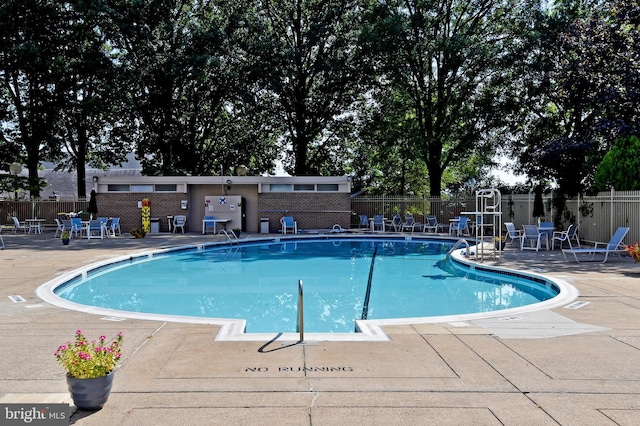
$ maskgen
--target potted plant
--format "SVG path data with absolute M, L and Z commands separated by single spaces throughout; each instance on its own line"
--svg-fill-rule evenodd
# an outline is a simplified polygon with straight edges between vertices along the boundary
M 64 229 L 61 233 L 61 239 L 64 245 L 68 245 L 70 241 L 70 233 L 68 230 Z
M 146 232 L 141 228 L 135 227 L 130 229 L 130 234 L 135 238 L 144 238 L 146 234 Z
M 505 236 L 499 237 L 494 237 L 494 241 L 496 250 L 504 250 L 506 243 L 506 234 Z
M 58 347 L 55 353 L 57 360 L 65 369 L 67 373 L 66 378 L 69 390 L 75 405 L 80 409 L 87 410 L 99 410 L 106 402 L 110 393 L 116 367 L 121 357 L 121 348 L 123 340 L 123 332 L 118 333 L 117 337 L 110 343 L 106 343 L 106 336 L 100 336 L 98 340 L 89 341 L 81 330 L 77 330 L 75 336 L 75 342 L 69 342 Z
M 625 249 L 633 259 L 635 263 L 640 263 L 640 246 L 637 241 L 632 245 L 628 245 L 624 246 Z

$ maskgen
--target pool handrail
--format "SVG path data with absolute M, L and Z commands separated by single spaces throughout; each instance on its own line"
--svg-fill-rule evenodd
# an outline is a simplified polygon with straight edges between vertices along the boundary
M 470 244 L 465 240 L 467 239 L 459 239 L 454 245 L 448 252 L 446 256 L 448 260 L 453 252 L 463 244 L 465 244 L 467 249 L 465 253 L 464 251 L 464 256 L 468 258 L 470 254 Z
M 239 243 L 239 240 L 234 231 L 232 230 L 221 229 L 219 233 L 219 234 L 223 234 L 226 235 L 227 239 L 232 243 L 235 241 L 237 243 Z M 233 236 L 233 240 L 232 238 Z
M 303 298 L 304 300 L 303 291 L 303 281 L 299 279 L 298 284 L 298 307 L 297 326 L 296 328 L 299 333 L 299 343 L 304 342 L 304 323 Z

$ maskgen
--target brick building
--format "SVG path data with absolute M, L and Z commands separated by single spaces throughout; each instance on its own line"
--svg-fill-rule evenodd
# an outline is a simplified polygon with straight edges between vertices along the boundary
M 351 219 L 350 180 L 347 176 L 329 177 L 312 176 L 296 177 L 225 176 L 134 176 L 106 174 L 98 174 L 93 177 L 93 187 L 98 195 L 99 216 L 117 216 L 121 218 L 121 227 L 124 232 L 141 223 L 141 201 L 146 198 L 150 201 L 151 215 L 159 225 L 160 233 L 169 231 L 170 217 L 184 214 L 187 218 L 187 232 L 199 232 L 202 228 L 202 221 L 208 210 L 208 202 L 221 202 L 226 199 L 242 199 L 237 208 L 243 211 L 242 224 L 235 220 L 230 222 L 228 227 L 246 232 L 260 232 L 268 222 L 269 232 L 278 232 L 281 228 L 279 220 L 284 215 L 294 216 L 299 229 L 325 229 L 337 224 L 348 229 Z

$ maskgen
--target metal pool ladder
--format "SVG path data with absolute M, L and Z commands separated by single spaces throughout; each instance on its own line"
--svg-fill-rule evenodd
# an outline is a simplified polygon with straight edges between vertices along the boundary
M 232 230 L 221 229 L 219 233 L 219 234 L 223 234 L 226 235 L 227 239 L 232 243 L 234 242 L 239 243 L 239 240 L 234 231 Z

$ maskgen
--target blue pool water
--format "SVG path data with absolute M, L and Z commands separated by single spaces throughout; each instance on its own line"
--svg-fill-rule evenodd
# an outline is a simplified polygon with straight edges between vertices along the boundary
M 492 311 L 523 306 L 549 299 L 558 294 L 550 286 L 517 276 L 477 273 L 453 265 L 445 256 L 451 245 L 450 241 L 427 240 L 346 239 L 288 240 L 184 250 L 119 263 L 73 279 L 55 289 L 55 294 L 75 303 L 125 311 L 216 318 L 246 319 L 247 332 L 296 332 L 298 279 L 303 281 L 305 328 L 306 332 L 354 332 L 356 319 L 384 319 L 449 315 Z

